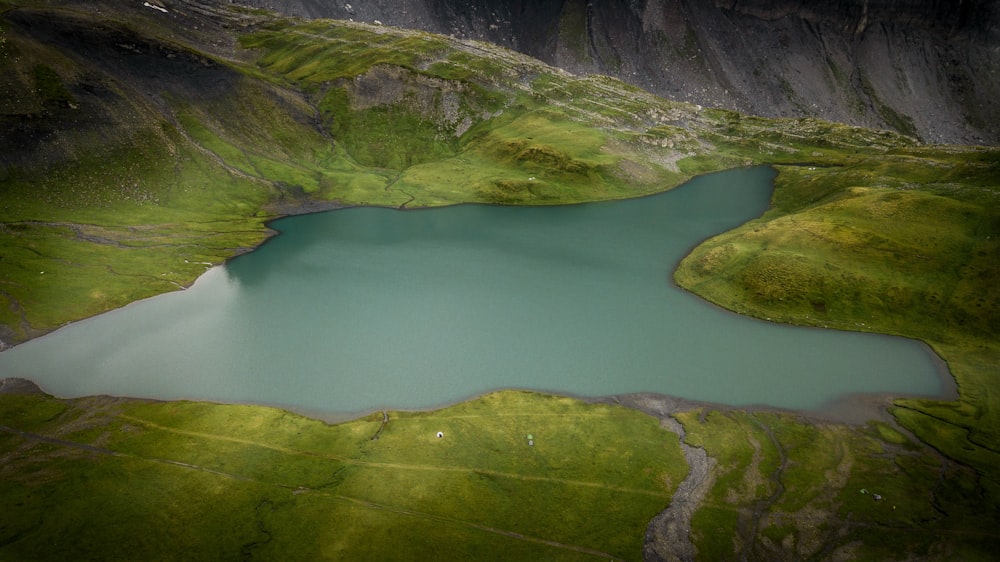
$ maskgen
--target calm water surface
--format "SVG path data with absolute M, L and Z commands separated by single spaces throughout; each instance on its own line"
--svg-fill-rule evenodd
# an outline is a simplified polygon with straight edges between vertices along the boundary
M 630 201 L 544 208 L 512 208 L 470 205 L 419 211 L 359 208 L 285 219 L 272 225 L 283 233 L 256 251 L 207 272 L 188 290 L 138 302 L 0 353 L 0 375 L 28 377 L 59 396 L 110 394 L 168 399 L 187 398 L 270 404 L 321 412 L 350 413 L 379 408 L 422 408 L 456 401 L 491 389 L 515 387 L 591 396 L 647 391 L 736 405 L 761 404 L 798 409 L 814 409 L 848 393 L 940 394 L 945 390 L 929 349 L 917 342 L 898 338 L 775 325 L 722 311 L 673 286 L 670 273 L 682 256 L 701 240 L 759 215 L 767 206 L 774 172 L 761 168 L 727 172 L 699 178 L 669 193 Z

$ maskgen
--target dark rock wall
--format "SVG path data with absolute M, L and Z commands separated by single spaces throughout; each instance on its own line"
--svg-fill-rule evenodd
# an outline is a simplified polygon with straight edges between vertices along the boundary
M 391 0 L 245 0 L 251 4 L 302 17 L 328 17 L 415 28 L 466 38 L 482 39 L 518 50 L 573 72 L 608 74 L 669 98 L 767 116 L 816 116 L 847 123 L 898 130 L 931 142 L 998 144 L 1000 138 L 1000 1 L 983 0 Z

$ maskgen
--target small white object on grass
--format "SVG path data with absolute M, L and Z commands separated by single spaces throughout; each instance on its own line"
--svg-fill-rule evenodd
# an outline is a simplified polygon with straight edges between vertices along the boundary
M 444 435 L 443 432 L 440 431 L 435 435 L 439 438 L 443 438 Z

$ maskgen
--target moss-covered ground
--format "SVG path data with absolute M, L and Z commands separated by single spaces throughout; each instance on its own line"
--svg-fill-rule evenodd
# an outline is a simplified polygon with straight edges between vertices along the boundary
M 718 461 L 711 490 L 694 516 L 692 537 L 703 559 L 714 560 L 802 560 L 811 559 L 876 560 L 939 559 L 988 560 L 998 540 L 999 505 L 982 497 L 984 486 L 974 469 L 926 446 L 887 423 L 874 421 L 860 427 L 816 423 L 786 415 L 766 413 L 692 411 L 678 416 L 688 430 L 688 442 L 704 448 Z

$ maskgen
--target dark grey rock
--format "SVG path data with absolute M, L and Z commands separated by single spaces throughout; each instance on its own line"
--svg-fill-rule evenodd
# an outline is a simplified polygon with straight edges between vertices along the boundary
M 301 17 L 329 17 L 398 26 L 493 42 L 522 52 L 575 73 L 605 73 L 668 98 L 771 117 L 813 116 L 850 124 L 893 129 L 933 143 L 995 144 L 1000 140 L 1000 34 L 1000 4 L 991 0 L 952 2 L 929 0 L 844 0 L 828 2 L 805 0 L 628 0 L 620 2 L 597 2 L 582 0 L 357 0 L 349 4 L 319 0 L 246 0 L 250 4 Z

